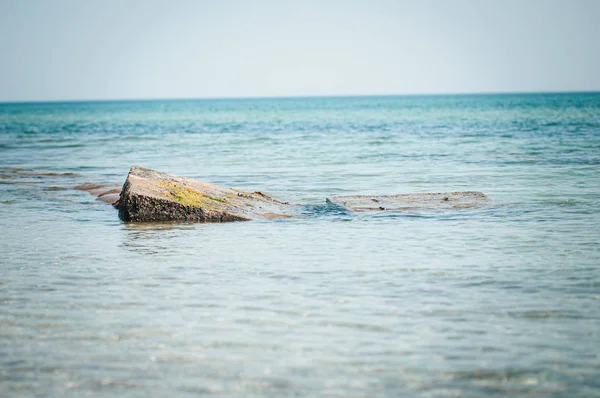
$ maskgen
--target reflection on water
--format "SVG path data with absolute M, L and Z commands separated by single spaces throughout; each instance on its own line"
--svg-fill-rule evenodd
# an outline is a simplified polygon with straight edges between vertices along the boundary
M 170 252 L 174 250 L 169 245 L 170 239 L 176 238 L 180 234 L 177 232 L 193 229 L 195 225 L 186 223 L 161 222 L 153 223 L 140 223 L 122 222 L 122 229 L 126 232 L 124 241 L 119 245 L 124 249 L 140 253 L 149 254 L 156 254 Z
M 123 222 L 122 225 L 125 230 L 132 232 L 150 232 L 155 231 L 174 230 L 184 230 L 193 228 L 195 224 L 180 222 L 139 222 L 134 223 L 132 222 Z M 143 234 L 141 234 L 143 238 Z

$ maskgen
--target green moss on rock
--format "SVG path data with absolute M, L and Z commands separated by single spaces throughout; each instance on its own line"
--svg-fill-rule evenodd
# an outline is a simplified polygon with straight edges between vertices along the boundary
M 222 199 L 209 196 L 190 188 L 177 185 L 167 181 L 162 181 L 157 183 L 168 190 L 164 193 L 165 196 L 183 205 L 187 206 L 202 207 L 210 209 L 214 208 L 215 202 L 222 203 L 228 203 L 227 199 Z

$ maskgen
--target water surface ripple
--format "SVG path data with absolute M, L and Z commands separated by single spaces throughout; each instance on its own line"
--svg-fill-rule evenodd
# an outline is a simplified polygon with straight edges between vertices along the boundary
M 0 395 L 4 397 L 159 396 L 224 396 L 455 397 L 507 396 L 590 397 L 600 394 L 600 94 L 556 94 L 212 100 L 0 104 Z M 243 189 L 258 190 L 303 205 L 300 217 L 288 220 L 223 224 L 126 224 L 119 221 L 115 210 L 85 193 L 64 188 L 87 182 L 120 185 L 133 164 Z M 489 207 L 448 212 L 398 212 L 354 215 L 324 203 L 327 197 L 348 194 L 384 194 L 460 190 L 482 190 L 495 201 Z

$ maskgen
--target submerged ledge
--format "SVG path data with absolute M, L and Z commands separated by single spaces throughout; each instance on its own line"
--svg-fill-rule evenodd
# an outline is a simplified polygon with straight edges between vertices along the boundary
M 299 215 L 298 206 L 271 197 L 261 192 L 248 192 L 238 189 L 228 188 L 133 165 L 122 188 L 89 184 L 80 185 L 73 188 L 86 191 L 118 209 L 120 219 L 129 222 L 224 222 L 289 218 Z M 388 195 L 363 195 L 339 196 L 326 199 L 326 202 L 341 207 L 350 212 L 412 211 L 419 210 L 448 211 L 476 207 L 489 204 L 490 200 L 484 193 L 472 191 L 460 192 L 420 193 Z
M 330 203 L 341 206 L 350 211 L 355 212 L 380 211 L 403 211 L 426 210 L 447 210 L 477 207 L 489 203 L 489 198 L 481 192 L 468 191 L 466 192 L 426 193 L 418 193 L 374 196 L 368 195 L 339 196 L 326 200 Z

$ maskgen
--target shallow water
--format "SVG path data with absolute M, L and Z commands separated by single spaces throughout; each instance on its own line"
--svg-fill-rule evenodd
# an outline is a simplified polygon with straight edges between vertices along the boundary
M 0 104 L 0 393 L 4 396 L 305 396 L 463 396 L 520 396 L 587 397 L 600 395 L 600 94 L 567 94 L 322 98 L 17 104 Z M 85 192 L 63 188 L 86 182 L 120 185 L 133 164 L 238 188 L 260 191 L 303 205 L 301 218 L 224 224 L 123 224 L 115 210 Z M 392 212 L 353 215 L 325 205 L 325 198 L 336 195 L 450 191 L 478 189 L 494 200 L 490 206 L 453 212 Z

